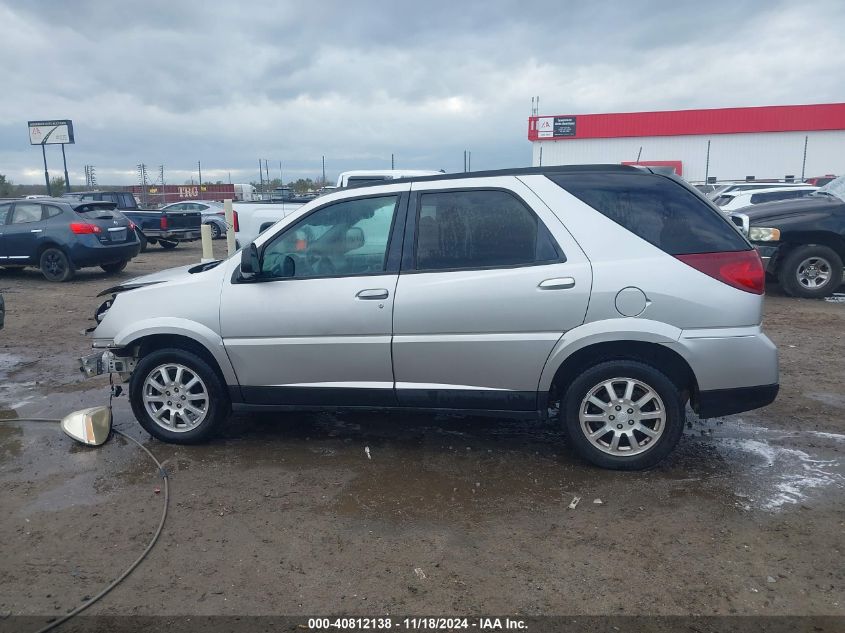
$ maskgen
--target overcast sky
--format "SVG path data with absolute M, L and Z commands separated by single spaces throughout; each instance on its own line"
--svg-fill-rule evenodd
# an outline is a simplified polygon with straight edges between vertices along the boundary
M 77 144 L 67 148 L 72 184 L 84 184 L 83 164 L 95 164 L 100 184 L 135 183 L 135 164 L 165 165 L 167 182 L 181 184 L 196 174 L 196 162 L 202 160 L 204 180 L 258 181 L 258 158 L 269 159 L 271 176 L 277 176 L 282 161 L 285 179 L 318 175 L 323 154 L 330 179 L 343 169 L 389 168 L 392 152 L 398 167 L 462 170 L 464 149 L 471 150 L 473 170 L 530 165 L 527 128 L 532 96 L 540 95 L 543 115 L 845 101 L 845 1 L 789 2 L 554 1 L 342 2 L 222 1 L 0 0 L 0 171 L 16 182 L 44 182 L 40 151 L 28 143 L 27 120 L 72 118 Z M 61 175 L 61 152 L 57 146 L 47 148 L 51 175 Z

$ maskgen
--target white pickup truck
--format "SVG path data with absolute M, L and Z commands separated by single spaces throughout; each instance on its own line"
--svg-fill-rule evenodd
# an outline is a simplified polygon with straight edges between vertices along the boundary
M 259 234 L 295 210 L 301 207 L 303 203 L 252 203 L 236 202 L 234 208 L 237 215 L 236 230 L 236 246 L 240 248 L 257 238 Z
M 236 242 L 238 249 L 254 240 L 259 234 L 303 205 L 303 203 L 253 203 L 237 202 L 235 209 L 237 213 L 236 232 Z M 337 188 L 350 187 L 407 177 L 431 176 L 440 175 L 444 172 L 429 170 L 356 170 L 341 173 L 338 178 Z

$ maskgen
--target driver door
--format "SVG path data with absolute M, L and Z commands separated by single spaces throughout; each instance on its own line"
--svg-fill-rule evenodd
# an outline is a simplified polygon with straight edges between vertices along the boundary
M 223 287 L 220 315 L 223 342 L 239 380 L 243 399 L 247 404 L 294 405 L 395 406 L 391 352 L 392 319 L 409 185 L 378 187 L 379 193 L 335 202 L 319 207 L 281 230 L 260 245 L 261 271 L 253 281 L 239 280 L 237 272 Z

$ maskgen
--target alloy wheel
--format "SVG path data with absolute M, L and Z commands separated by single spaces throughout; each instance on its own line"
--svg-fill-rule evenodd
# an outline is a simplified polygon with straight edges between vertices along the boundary
M 666 426 L 666 408 L 661 398 L 653 388 L 639 380 L 622 377 L 602 381 L 593 387 L 582 401 L 579 410 L 579 420 L 581 429 L 588 441 L 602 452 L 616 456 L 629 456 L 642 453 L 652 448 L 662 436 Z
M 832 268 L 830 263 L 824 258 L 813 256 L 805 259 L 799 264 L 796 270 L 796 276 L 799 284 L 807 289 L 813 290 L 818 289 L 826 285 L 832 279 Z
M 164 429 L 175 432 L 187 432 L 199 426 L 207 417 L 210 403 L 207 387 L 199 375 L 184 365 L 177 363 L 167 363 L 157 367 L 148 374 L 143 384 L 142 397 L 145 410 L 153 421 Z

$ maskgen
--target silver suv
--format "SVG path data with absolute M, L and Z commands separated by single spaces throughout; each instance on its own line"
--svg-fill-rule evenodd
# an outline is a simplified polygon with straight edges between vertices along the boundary
M 81 360 L 86 373 L 117 372 L 127 381 L 135 417 L 150 434 L 167 442 L 190 443 L 206 440 L 232 410 L 251 411 L 361 407 L 501 414 L 543 419 L 559 404 L 559 415 L 578 453 L 595 464 L 620 470 L 653 466 L 673 449 L 682 433 L 687 401 L 701 417 L 723 416 L 772 403 L 778 391 L 777 350 L 761 330 L 764 274 L 757 252 L 711 203 L 682 180 L 629 167 L 608 165 L 554 167 L 420 177 L 338 191 L 303 205 L 228 260 L 145 276 L 102 293 L 114 296 L 99 308 L 92 345 L 100 351 Z

